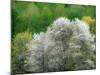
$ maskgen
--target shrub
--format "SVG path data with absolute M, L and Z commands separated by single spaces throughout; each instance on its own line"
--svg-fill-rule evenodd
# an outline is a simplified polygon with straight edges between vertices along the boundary
M 29 50 L 31 54 L 30 55 L 27 59 L 27 64 L 29 67 L 25 70 L 29 71 L 34 72 L 42 72 L 59 71 L 77 70 L 92 69 L 96 68 L 95 67 L 95 44 L 94 39 L 91 34 L 89 28 L 89 26 L 85 23 L 77 19 L 71 21 L 65 18 L 58 18 L 52 25 L 52 27 L 49 27 L 46 33 L 35 34 L 33 39 L 31 43 L 29 45 Z
M 31 41 L 32 37 L 32 34 L 28 32 L 24 32 L 16 34 L 12 40 L 12 50 L 10 51 L 12 51 L 11 55 L 12 61 L 11 60 L 12 66 L 11 65 L 12 69 L 12 73 L 15 73 L 13 74 L 17 73 L 21 73 L 25 72 L 25 66 L 24 66 L 26 58 L 28 55 L 28 49 L 27 44 Z
M 95 19 L 94 19 L 89 16 L 83 16 L 82 19 L 82 21 L 86 22 L 90 27 L 90 31 L 94 34 L 96 33 L 96 23 Z

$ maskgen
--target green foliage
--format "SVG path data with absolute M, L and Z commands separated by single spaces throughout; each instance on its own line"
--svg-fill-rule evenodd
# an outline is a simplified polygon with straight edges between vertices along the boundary
M 12 72 L 15 73 L 22 73 L 26 70 L 23 69 L 25 69 L 24 64 L 27 56 L 28 56 L 27 52 L 28 53 L 27 47 L 28 49 L 27 44 L 31 41 L 32 37 L 32 34 L 28 32 L 21 32 L 23 33 L 19 33 L 14 36 L 12 43 L 12 55 L 11 53 L 12 57 L 11 55 L 12 61 L 11 60 L 12 65 L 11 68 L 12 66 Z
M 18 13 L 18 14 L 15 18 L 17 19 L 15 20 L 16 22 L 14 25 L 14 30 L 16 33 L 21 32 L 28 30 L 31 31 L 32 29 L 31 30 L 32 24 L 32 22 L 36 23 L 38 21 L 34 22 L 34 18 L 36 20 L 37 17 L 39 13 L 38 9 L 35 5 L 34 3 L 29 3 L 31 4 L 26 5 L 24 9 L 23 7 L 24 10 L 23 11 Z M 33 28 L 35 29 L 34 26 Z M 27 15 L 26 16 L 26 14 L 27 14 Z M 36 26 L 36 25 L 35 24 L 35 26 Z
M 84 16 L 83 18 L 82 16 L 82 21 L 86 22 L 90 27 L 91 32 L 94 34 L 96 34 L 96 20 L 94 19 L 90 16 Z
M 43 7 L 42 11 L 41 11 L 41 19 L 40 22 L 41 22 L 41 25 L 40 28 L 42 28 L 43 29 L 43 31 L 46 31 L 47 26 L 50 26 L 50 24 L 52 23 L 53 20 L 53 16 L 51 10 L 49 8 L 45 6 L 45 7 Z M 44 28 L 42 28 L 43 26 Z M 42 21 L 41 21 L 42 20 Z
M 72 19 L 75 18 L 79 18 L 83 16 L 82 13 L 84 12 L 82 12 L 84 8 L 83 6 L 77 5 L 70 5 L 70 6 L 66 8 L 67 14 L 68 14 L 68 18 Z
M 70 19 L 79 18 L 81 19 L 83 16 L 90 16 L 94 18 L 95 18 L 95 8 L 96 10 L 95 6 L 91 6 L 75 5 L 59 4 L 41 3 L 27 2 L 23 2 L 13 1 L 12 4 L 12 36 L 16 34 L 16 33 L 23 32 L 27 30 L 33 33 L 33 34 L 36 33 L 40 33 L 41 31 L 45 32 L 46 31 L 48 26 L 50 26 L 54 19 L 61 17 L 66 17 Z
M 54 13 L 55 18 L 64 17 L 66 17 L 67 16 L 66 11 L 65 5 L 64 4 L 60 4 L 56 6 Z
M 96 8 L 92 6 L 88 6 L 76 5 L 70 5 L 66 7 L 66 11 L 67 11 L 68 18 L 72 19 L 75 18 L 80 18 L 81 20 L 81 17 L 86 16 L 90 16 L 95 18 L 95 10 Z

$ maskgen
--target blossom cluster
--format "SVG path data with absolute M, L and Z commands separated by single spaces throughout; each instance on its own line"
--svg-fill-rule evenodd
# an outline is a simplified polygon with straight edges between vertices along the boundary
M 25 66 L 27 66 L 29 67 L 25 69 L 28 71 L 35 72 L 44 72 L 61 71 L 77 70 L 94 69 L 95 69 L 95 58 L 96 60 L 95 51 L 95 43 L 94 38 L 91 32 L 90 31 L 89 26 L 85 23 L 77 19 L 70 21 L 69 19 L 62 17 L 60 18 L 59 18 L 53 22 L 52 26 L 48 27 L 47 31 L 45 32 L 46 33 L 42 32 L 39 34 L 35 34 L 33 35 L 33 39 L 31 43 L 29 45 L 29 51 L 30 55 L 27 59 Z

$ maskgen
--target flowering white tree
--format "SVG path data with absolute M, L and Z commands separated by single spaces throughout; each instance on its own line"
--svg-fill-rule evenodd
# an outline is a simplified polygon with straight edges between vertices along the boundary
M 29 46 L 30 57 L 26 58 L 29 59 L 25 62 L 27 62 L 27 66 L 29 66 L 30 67 L 25 70 L 29 71 L 34 72 L 42 72 L 59 71 L 77 70 L 86 69 L 94 69 L 95 67 L 95 44 L 94 39 L 91 33 L 90 34 L 89 26 L 83 22 L 77 19 L 71 21 L 67 19 L 62 17 L 63 18 L 60 18 L 55 21 L 54 22 L 51 27 L 48 28 L 46 33 L 35 34 L 33 39 Z

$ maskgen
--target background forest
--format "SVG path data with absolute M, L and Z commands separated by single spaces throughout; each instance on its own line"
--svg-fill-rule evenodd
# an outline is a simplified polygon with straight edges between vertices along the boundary
M 12 39 L 11 41 L 12 43 L 12 54 L 11 56 L 12 60 L 11 62 L 12 66 L 11 66 L 13 74 L 14 73 L 26 73 L 25 68 L 26 68 L 24 64 L 26 59 L 29 55 L 28 48 L 26 45 L 27 43 L 31 43 L 30 42 L 33 38 L 34 34 L 36 34 L 42 32 L 46 32 L 48 27 L 50 27 L 54 20 L 55 20 L 60 17 L 65 17 L 71 20 L 74 20 L 75 18 L 79 18 L 80 20 L 85 22 L 89 25 L 91 34 L 96 35 L 96 8 L 95 6 L 81 5 L 62 4 L 48 3 L 31 2 L 25 2 L 17 1 L 13 0 L 12 2 L 11 11 L 11 23 L 12 23 L 11 25 L 12 29 L 11 27 L 12 37 L 11 35 Z

